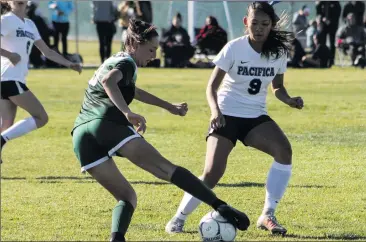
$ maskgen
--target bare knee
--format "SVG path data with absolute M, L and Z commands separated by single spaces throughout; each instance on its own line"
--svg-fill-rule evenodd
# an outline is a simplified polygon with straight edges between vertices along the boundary
M 36 115 L 32 115 L 36 122 L 37 128 L 40 128 L 44 126 L 48 123 L 49 119 L 48 114 L 44 111 Z
M 215 169 L 217 170 L 211 169 L 205 169 L 203 173 L 200 178 L 208 187 L 212 189 L 213 188 L 217 185 L 219 181 L 222 177 L 224 173 L 224 170 L 222 169 Z
M 287 143 L 289 144 L 279 146 L 275 149 L 274 158 L 278 163 L 288 165 L 292 163 L 292 149 L 291 144 Z
M 125 190 L 120 192 L 122 193 L 115 196 L 115 197 L 117 201 L 128 201 L 136 210 L 137 204 L 137 196 L 135 191 L 133 190 L 135 189 L 129 189 L 129 190 L 127 193 Z

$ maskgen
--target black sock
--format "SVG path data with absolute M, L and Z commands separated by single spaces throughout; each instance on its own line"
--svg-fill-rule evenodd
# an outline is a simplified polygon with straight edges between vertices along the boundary
M 171 182 L 183 190 L 189 193 L 193 196 L 212 207 L 216 210 L 219 206 L 226 203 L 216 197 L 216 195 L 200 180 L 189 171 L 182 167 L 178 166 L 174 172 L 171 178 Z

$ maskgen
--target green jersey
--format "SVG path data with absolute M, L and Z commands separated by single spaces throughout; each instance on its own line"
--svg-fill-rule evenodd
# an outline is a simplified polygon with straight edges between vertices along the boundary
M 79 115 L 75 121 L 74 128 L 78 127 L 80 125 L 96 119 L 103 119 L 115 122 L 115 123 L 125 125 L 131 125 L 123 114 L 112 102 L 105 91 L 101 82 L 106 74 L 113 69 L 117 69 L 121 71 L 124 77 L 118 83 L 118 87 L 128 105 L 132 102 L 135 94 L 135 84 L 137 76 L 137 66 L 133 59 L 127 53 L 120 52 L 106 60 L 98 69 L 89 82 L 88 87 L 85 92 L 84 99 Z

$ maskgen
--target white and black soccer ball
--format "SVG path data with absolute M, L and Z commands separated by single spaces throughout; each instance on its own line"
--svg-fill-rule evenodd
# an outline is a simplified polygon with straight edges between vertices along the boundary
M 202 241 L 234 241 L 236 236 L 236 231 L 237 233 L 236 227 L 230 223 L 217 212 L 215 211 L 210 211 L 209 213 L 204 216 L 201 220 L 199 224 L 199 231 Z

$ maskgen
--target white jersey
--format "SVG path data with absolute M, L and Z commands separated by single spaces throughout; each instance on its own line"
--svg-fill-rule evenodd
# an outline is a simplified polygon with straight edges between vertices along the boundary
M 263 57 L 251 47 L 249 40 L 249 36 L 243 36 L 227 43 L 213 61 L 215 65 L 226 72 L 224 79 L 218 93 L 218 104 L 221 111 L 224 115 L 246 118 L 255 118 L 261 115 L 267 115 L 266 100 L 268 86 L 277 74 L 283 74 L 287 68 L 287 56 L 283 55 L 278 59 L 272 58 L 268 59 Z
M 5 57 L 1 56 L 1 81 L 19 81 L 25 83 L 25 79 L 27 75 L 28 71 L 28 66 L 29 56 L 34 42 L 41 38 L 37 29 L 34 23 L 29 19 L 25 18 L 24 21 L 11 12 L 1 16 L 1 48 L 6 50 L 10 52 L 14 52 L 20 55 L 21 59 L 20 62 L 13 66 L 9 59 Z

